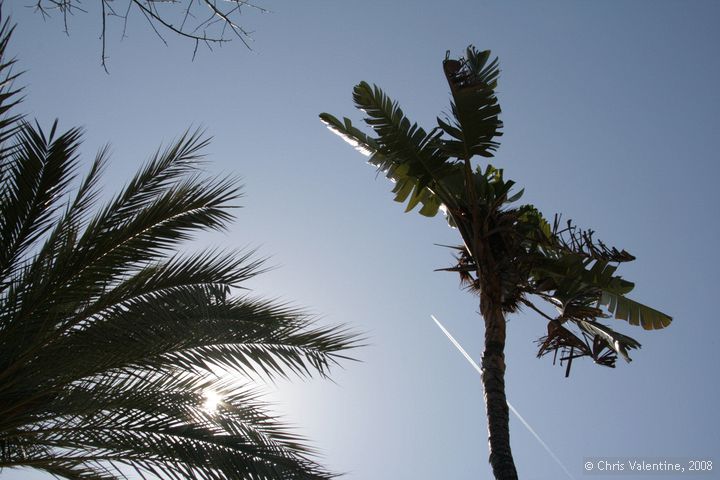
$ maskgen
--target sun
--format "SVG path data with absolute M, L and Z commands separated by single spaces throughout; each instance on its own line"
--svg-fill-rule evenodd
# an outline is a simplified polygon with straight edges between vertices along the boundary
M 208 413 L 214 413 L 216 412 L 221 401 L 221 396 L 216 392 L 211 390 L 205 391 L 205 401 L 203 404 L 203 409 Z

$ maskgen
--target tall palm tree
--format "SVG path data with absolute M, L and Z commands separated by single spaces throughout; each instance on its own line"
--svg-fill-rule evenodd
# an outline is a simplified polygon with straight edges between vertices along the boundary
M 613 275 L 618 264 L 635 259 L 629 253 L 609 247 L 593 238 L 593 232 L 580 230 L 572 222 L 562 223 L 557 216 L 552 226 L 533 205 L 515 205 L 523 192 L 512 193 L 513 181 L 504 179 L 502 171 L 489 164 L 482 166 L 474 163 L 475 157 L 493 158 L 501 133 L 500 109 L 495 93 L 499 69 L 497 59 L 490 61 L 490 51 L 478 51 L 472 46 L 467 49 L 466 58 L 452 59 L 447 54 L 442 66 L 453 98 L 449 116 L 437 119 L 437 126 L 428 132 L 406 118 L 399 106 L 377 87 L 363 82 L 354 87 L 353 96 L 356 107 L 366 113 L 365 123 L 376 133 L 373 137 L 356 128 L 347 117 L 341 121 L 326 112 L 319 116 L 327 126 L 369 157 L 369 161 L 394 182 L 395 201 L 407 203 L 407 212 L 420 205 L 419 214 L 431 217 L 443 210 L 450 226 L 457 229 L 462 240 L 456 265 L 445 270 L 458 271 L 463 283 L 480 297 L 480 311 L 485 327 L 484 350 L 481 363 L 485 405 L 488 421 L 490 461 L 496 479 L 516 479 L 517 475 L 510 447 L 508 409 L 505 392 L 505 367 L 506 315 L 528 306 L 548 321 L 548 335 L 539 340 L 539 357 L 553 350 L 570 367 L 573 359 L 586 355 L 601 365 L 614 366 L 617 354 L 629 361 L 628 350 L 640 347 L 638 341 L 617 332 L 601 321 L 611 315 L 647 329 L 662 328 L 672 322 L 669 316 L 626 298 L 633 284 Z M 537 304 L 545 301 L 558 312 L 553 316 Z
M 197 133 L 188 133 L 163 151 L 158 151 L 133 179 L 102 208 L 97 208 L 101 175 L 107 163 L 107 148 L 98 154 L 85 177 L 78 179 L 80 130 L 59 131 L 55 123 L 48 133 L 12 113 L 20 98 L 13 85 L 12 62 L 4 54 L 13 29 L 5 20 L 0 29 L 0 295 L 0 468 L 32 467 L 66 479 L 119 479 L 132 470 L 144 478 L 182 479 L 326 479 L 333 476 L 316 462 L 312 448 L 270 414 L 252 378 L 284 377 L 291 374 L 326 376 L 345 350 L 355 345 L 355 338 L 343 329 L 311 326 L 311 319 L 299 309 L 232 292 L 265 268 L 253 253 L 212 250 L 180 252 L 181 243 L 200 231 L 223 229 L 232 218 L 231 207 L 240 194 L 236 178 L 207 178 L 198 167 L 206 141 Z

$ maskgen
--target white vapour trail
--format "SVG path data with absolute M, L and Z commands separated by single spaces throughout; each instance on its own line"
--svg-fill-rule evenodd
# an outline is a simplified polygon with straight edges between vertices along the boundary
M 529 424 L 511 404 L 507 402 L 509 408 L 518 419 L 537 440 L 541 445 L 562 469 L 570 479 L 575 480 L 573 476 L 565 466 L 549 447 Z M 482 370 L 469 355 L 464 349 L 434 315 L 430 315 L 432 319 L 447 337 L 479 374 L 482 374 Z

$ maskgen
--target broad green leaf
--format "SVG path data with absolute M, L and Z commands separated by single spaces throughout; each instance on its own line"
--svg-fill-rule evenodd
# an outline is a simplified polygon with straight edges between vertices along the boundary
M 354 99 L 357 106 L 367 114 L 366 123 L 376 131 L 377 138 L 370 137 L 353 126 L 351 121 L 345 117 L 343 123 L 330 114 L 324 113 L 319 117 L 335 133 L 359 150 L 372 153 L 369 162 L 385 173 L 395 184 L 393 191 L 396 201 L 403 203 L 408 201 L 406 211 L 410 211 L 421 204 L 420 214 L 427 216 L 436 215 L 440 205 L 454 200 L 446 191 L 443 199 L 438 197 L 442 179 L 457 170 L 457 166 L 447 161 L 447 157 L 439 150 L 437 142 L 440 132 L 433 131 L 428 133 L 405 117 L 401 109 L 377 87 L 362 82 L 354 88 Z
M 507 204 L 508 203 L 512 203 L 520 199 L 524 193 L 524 188 L 506 199 Z
M 490 51 L 477 51 L 472 45 L 466 49 L 466 59 L 456 60 L 446 60 L 443 64 L 444 71 L 453 96 L 451 110 L 456 124 L 452 126 L 438 118 L 439 127 L 462 143 L 462 150 L 452 142 L 448 142 L 447 153 L 458 158 L 469 159 L 473 154 L 491 158 L 499 145 L 494 138 L 502 135 L 501 129 L 503 125 L 499 118 L 500 110 L 495 93 L 499 72 L 498 59 L 488 63 Z
M 664 313 L 647 306 L 623 296 L 611 292 L 603 291 L 599 304 L 606 306 L 616 319 L 624 320 L 633 325 L 641 325 L 645 330 L 661 329 L 669 326 L 672 321 L 672 317 Z

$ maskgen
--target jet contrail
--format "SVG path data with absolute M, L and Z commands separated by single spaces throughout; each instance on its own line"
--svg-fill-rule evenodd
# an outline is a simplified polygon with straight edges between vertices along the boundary
M 509 408 L 518 419 L 537 440 L 541 445 L 562 469 L 570 479 L 575 480 L 573 476 L 565 466 L 549 447 L 529 424 L 509 402 L 506 402 Z M 482 370 L 450 333 L 445 328 L 435 316 L 431 315 L 432 319 L 452 343 L 462 354 L 478 373 L 482 375 Z

